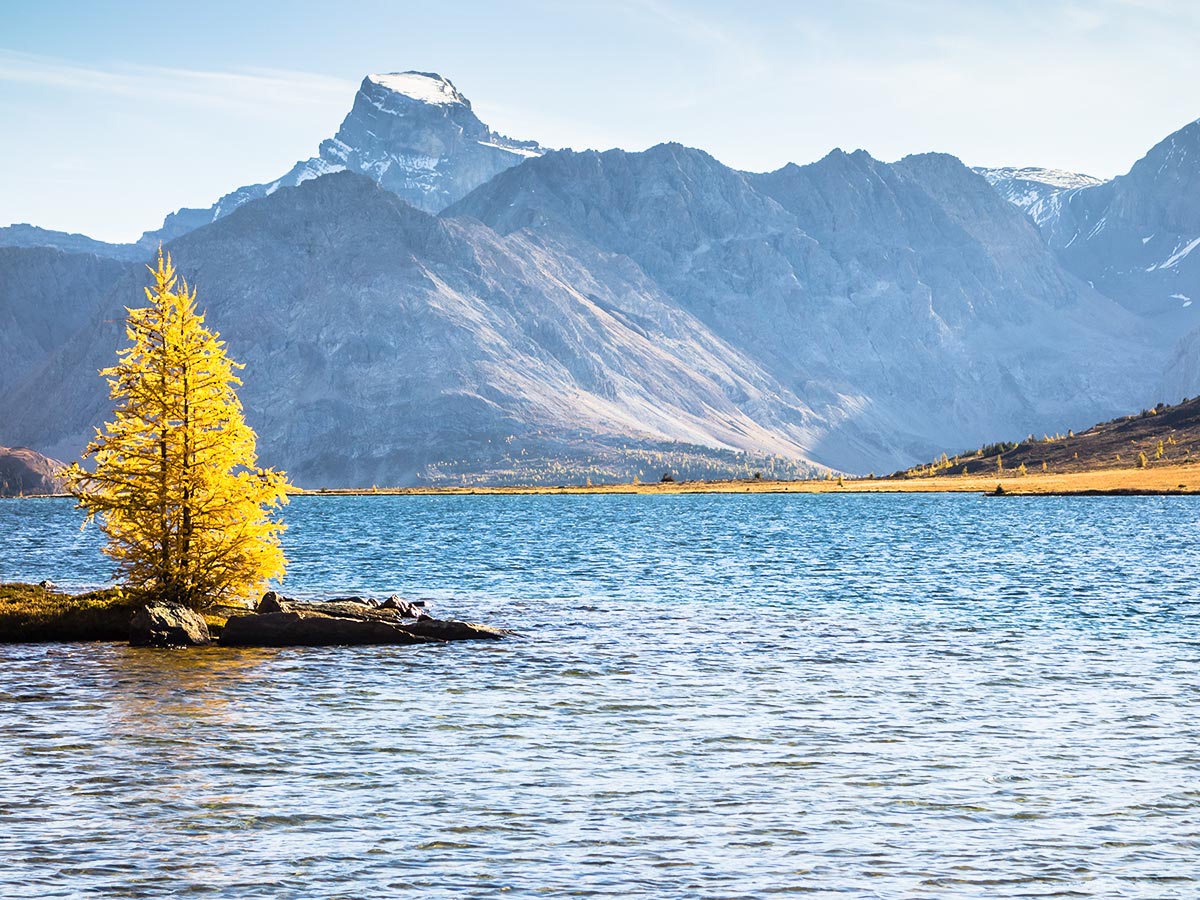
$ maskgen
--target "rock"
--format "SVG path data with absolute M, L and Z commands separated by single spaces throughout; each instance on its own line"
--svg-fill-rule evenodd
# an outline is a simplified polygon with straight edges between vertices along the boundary
M 320 602 L 297 601 L 273 591 L 265 593 L 252 614 L 233 615 L 227 621 L 218 640 L 223 646 L 261 646 L 265 647 L 376 644 L 419 644 L 466 640 L 495 640 L 512 633 L 501 629 L 455 621 L 434 620 L 424 608 L 425 601 L 406 601 L 394 594 L 382 602 L 357 596 L 336 598 Z
M 401 626 L 378 619 L 356 619 L 343 616 L 330 616 L 304 611 L 291 611 L 233 617 L 227 620 L 219 642 L 224 646 L 259 646 L 266 647 L 377 644 L 418 644 L 439 642 L 439 638 L 418 635 Z
M 325 615 L 350 618 L 375 618 L 380 616 L 381 610 L 360 600 L 352 599 L 333 599 L 315 603 L 292 603 L 291 609 L 312 612 L 321 615 Z M 389 620 L 395 618 L 394 614 L 383 612 L 382 619 Z
M 286 598 L 274 591 L 267 591 L 263 596 L 254 611 L 260 614 L 268 614 L 288 611 L 291 602 Z
M 416 619 L 429 618 L 429 614 L 423 609 L 424 602 L 408 602 L 393 594 L 378 607 L 382 610 L 395 610 L 403 617 Z
M 156 602 L 142 607 L 134 615 L 130 623 L 129 641 L 132 646 L 165 647 L 180 647 L 208 645 L 212 642 L 206 622 L 200 615 L 182 605 L 166 602 Z
M 38 583 L 38 587 L 42 588 L 44 590 L 48 591 L 52 591 L 56 589 L 57 585 L 49 579 L 45 579 Z
M 324 602 L 333 603 L 348 603 L 372 606 L 378 606 L 379 602 L 371 598 L 367 598 L 358 596 L 348 596 L 350 597 L 332 598 Z
M 483 640 L 498 640 L 513 632 L 483 625 L 450 620 L 439 620 L 427 616 L 404 626 L 406 630 L 416 635 L 440 641 Z
M 228 619 L 220 636 L 220 643 L 225 646 L 264 646 L 268 647 L 373 644 L 417 644 L 469 640 L 495 640 L 511 633 L 503 630 L 464 622 L 435 620 L 415 604 L 393 597 L 381 605 L 375 607 L 348 597 L 314 604 L 292 601 L 271 592 L 262 599 L 255 614 L 237 615 Z

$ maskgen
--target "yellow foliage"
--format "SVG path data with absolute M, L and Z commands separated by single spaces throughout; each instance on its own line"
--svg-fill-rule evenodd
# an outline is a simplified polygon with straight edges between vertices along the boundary
M 153 287 L 145 289 L 149 306 L 127 310 L 126 333 L 131 345 L 118 352 L 118 364 L 102 371 L 116 405 L 114 419 L 98 431 L 83 456 L 95 460 L 95 473 L 86 472 L 77 462 L 67 469 L 68 488 L 91 519 L 97 518 L 109 541 L 104 551 L 116 560 L 119 573 L 129 585 L 193 607 L 216 601 L 253 596 L 270 579 L 282 576 L 286 564 L 278 539 L 284 526 L 268 513 L 287 502 L 285 474 L 256 466 L 255 433 L 245 423 L 235 389 L 241 382 L 234 372 L 244 367 L 228 358 L 218 335 L 204 327 L 204 316 L 195 312 L 196 292 L 183 281 L 178 291 L 175 267 L 160 249 Z

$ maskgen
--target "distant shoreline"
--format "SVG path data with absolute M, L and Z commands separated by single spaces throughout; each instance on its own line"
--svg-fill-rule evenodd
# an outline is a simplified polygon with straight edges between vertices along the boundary
M 1200 494 L 1200 463 L 1146 468 L 1129 468 L 1060 473 L 1020 474 L 1004 472 L 988 475 L 945 475 L 902 478 L 864 478 L 820 479 L 785 481 L 755 479 L 543 486 L 520 485 L 430 486 L 400 488 L 299 490 L 292 496 L 445 496 L 476 495 L 649 495 L 781 493 L 830 494 L 870 493 L 958 493 L 995 494 L 997 486 L 1003 486 L 1002 496 L 1088 496 L 1189 495 Z
M 288 496 L 346 496 L 605 495 L 761 494 L 970 493 L 997 496 L 1179 496 L 1200 494 L 1200 463 L 1058 473 L 1019 474 L 1006 471 L 988 475 L 948 475 L 870 478 L 816 479 L 787 481 L 754 479 L 542 486 L 532 485 L 494 485 L 430 486 L 391 488 L 343 488 L 295 489 Z M 25 499 L 66 498 L 66 494 L 27 495 Z M 997 495 L 998 485 L 1004 490 Z

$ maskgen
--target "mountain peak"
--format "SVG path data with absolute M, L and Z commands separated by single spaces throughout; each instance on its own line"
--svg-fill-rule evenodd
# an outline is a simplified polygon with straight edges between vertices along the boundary
M 408 71 L 396 73 L 372 74 L 366 77 L 363 87 L 370 83 L 389 91 L 419 102 L 440 106 L 462 105 L 470 109 L 470 103 L 455 87 L 451 81 L 435 73 Z
M 146 232 L 138 243 L 139 252 L 213 222 L 246 203 L 266 197 L 282 187 L 294 187 L 306 181 L 343 170 L 364 174 L 417 208 L 435 214 L 506 169 L 545 152 L 535 141 L 516 140 L 494 131 L 477 118 L 469 102 L 448 79 L 432 72 L 406 71 L 365 76 L 337 133 L 320 144 L 317 156 L 297 162 L 290 171 L 270 183 L 247 185 L 227 194 L 209 209 L 184 209 L 168 216 L 160 230 Z

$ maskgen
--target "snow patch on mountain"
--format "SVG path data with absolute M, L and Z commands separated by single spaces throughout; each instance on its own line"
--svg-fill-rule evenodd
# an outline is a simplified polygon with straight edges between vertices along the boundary
M 1040 225 L 1055 216 L 1061 205 L 1062 194 L 1103 184 L 1103 180 L 1086 174 L 1036 167 L 1004 167 L 996 168 L 976 167 L 972 170 L 983 176 L 1002 197 L 1025 212 Z
M 345 166 L 332 163 L 320 158 L 314 158 L 302 163 L 298 171 L 294 170 L 287 179 L 287 186 L 297 186 L 309 180 L 328 174 L 344 170 Z M 280 179 L 267 186 L 265 194 L 270 195 L 284 185 L 286 179 Z M 219 213 L 214 215 L 214 220 L 219 217 Z
M 1196 238 L 1184 245 L 1178 247 L 1168 259 L 1161 263 L 1150 266 L 1145 271 L 1150 272 L 1159 269 L 1163 269 L 1172 268 L 1176 266 L 1184 259 L 1198 246 L 1200 246 L 1200 238 Z
M 1038 167 L 1007 167 L 993 168 L 975 167 L 973 170 L 983 175 L 993 187 L 1008 182 L 1026 182 L 1060 190 L 1081 188 L 1100 184 L 1104 180 L 1085 174 Z
M 367 80 L 384 88 L 393 93 L 402 95 L 418 102 L 434 105 L 463 105 L 469 108 L 469 104 L 450 81 L 434 73 L 410 72 L 367 75 Z
M 481 146 L 495 148 L 527 158 L 539 157 L 544 152 L 540 148 L 536 150 L 521 146 L 497 143 L 493 141 L 478 141 Z

